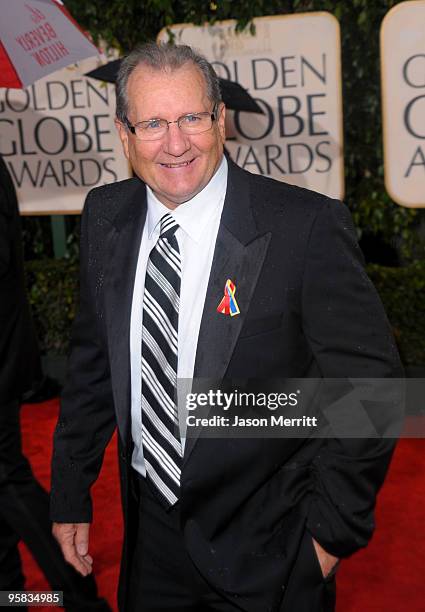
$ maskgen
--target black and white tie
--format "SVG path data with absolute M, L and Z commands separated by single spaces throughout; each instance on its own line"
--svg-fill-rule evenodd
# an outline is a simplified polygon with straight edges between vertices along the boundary
M 181 277 L 181 259 L 178 243 L 175 235 L 178 225 L 170 215 L 166 214 L 161 218 L 160 235 L 156 244 L 149 256 L 146 273 L 143 303 L 142 355 L 142 435 L 144 458 L 148 478 L 154 485 L 162 500 L 167 507 L 176 503 L 179 497 L 182 456 L 182 448 L 178 426 L 178 415 L 176 399 L 178 352 L 178 323 Z

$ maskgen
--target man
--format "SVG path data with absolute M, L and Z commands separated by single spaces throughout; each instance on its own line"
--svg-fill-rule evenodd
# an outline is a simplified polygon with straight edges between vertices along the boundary
M 20 405 L 23 394 L 32 389 L 41 378 L 40 358 L 25 288 L 20 219 L 15 189 L 6 164 L 0 155 L 0 395 L 0 590 L 23 590 L 25 582 L 18 547 L 20 539 L 25 542 L 45 575 L 52 589 L 64 591 L 64 606 L 68 612 L 92 611 L 107 612 L 111 609 L 104 600 L 98 598 L 94 577 L 83 578 L 65 562 L 56 541 L 52 536 L 49 518 L 49 496 L 34 477 L 28 461 L 22 452 L 20 421 Z
M 373 507 L 393 450 L 386 440 L 260 439 L 181 438 L 176 430 L 175 388 L 177 379 L 214 378 L 390 377 L 398 373 L 398 358 L 379 299 L 364 272 L 349 214 L 343 205 L 318 194 L 244 172 L 223 155 L 225 114 L 214 69 L 188 47 L 146 45 L 129 55 L 122 63 L 117 84 L 117 126 L 125 153 L 138 177 L 91 191 L 83 213 L 81 255 L 81 309 L 75 328 L 69 375 L 55 437 L 53 465 L 52 510 L 55 534 L 68 561 L 84 574 L 90 573 L 89 524 L 92 519 L 90 487 L 98 475 L 105 446 L 118 425 L 125 534 L 119 593 L 120 610 L 165 611 L 223 610 L 310 612 L 334 609 L 333 576 L 338 560 L 365 545 L 373 532 Z M 238 313 L 231 317 L 219 308 L 225 289 Z

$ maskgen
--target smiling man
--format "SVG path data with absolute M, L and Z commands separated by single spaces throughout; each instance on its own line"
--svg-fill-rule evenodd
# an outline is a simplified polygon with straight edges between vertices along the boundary
M 178 611 L 317 612 L 334 610 L 334 575 L 338 560 L 366 545 L 372 533 L 375 498 L 389 463 L 394 444 L 380 438 L 363 440 L 183 438 L 178 432 L 177 379 L 288 378 L 317 377 L 389 377 L 399 373 L 398 357 L 380 301 L 364 272 L 348 210 L 338 201 L 241 170 L 223 154 L 225 113 L 216 76 L 210 64 L 188 47 L 148 44 L 131 53 L 122 63 L 117 84 L 117 129 L 136 178 L 92 190 L 87 199 L 83 216 L 81 242 L 81 302 L 55 440 L 52 483 L 52 513 L 54 532 L 68 561 L 84 575 L 90 573 L 93 561 L 89 553 L 89 525 L 92 519 L 90 488 L 100 472 L 104 450 L 116 426 L 119 431 L 120 462 L 125 531 L 118 602 L 121 611 Z M 233 311 L 220 306 L 225 291 L 230 291 Z
M 161 71 L 147 66 L 136 68 L 128 77 L 126 115 L 120 115 L 117 125 L 125 153 L 135 172 L 151 189 L 160 202 L 172 210 L 181 204 L 188 201 L 202 191 L 211 180 L 223 158 L 225 108 L 216 91 L 213 99 L 208 95 L 203 74 L 191 61 L 173 71 L 165 69 Z M 170 123 L 164 117 L 179 117 Z

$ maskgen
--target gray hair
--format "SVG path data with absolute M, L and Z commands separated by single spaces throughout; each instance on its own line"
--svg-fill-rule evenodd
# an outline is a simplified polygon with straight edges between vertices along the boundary
M 199 69 L 204 78 L 208 97 L 215 105 L 222 101 L 219 80 L 211 64 L 200 54 L 196 52 L 188 45 L 174 45 L 162 43 L 158 44 L 153 42 L 140 45 L 122 60 L 116 81 L 116 117 L 123 123 L 128 112 L 128 105 L 127 86 L 130 75 L 139 65 L 145 65 L 157 70 L 177 70 L 190 61 Z

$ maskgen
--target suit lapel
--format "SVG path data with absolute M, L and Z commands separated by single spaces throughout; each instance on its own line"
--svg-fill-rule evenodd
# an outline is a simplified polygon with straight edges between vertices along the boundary
M 251 208 L 248 180 L 245 173 L 229 160 L 229 168 L 228 183 L 222 217 L 217 238 L 201 323 L 194 369 L 194 378 L 206 378 L 220 381 L 224 376 L 243 324 L 266 255 L 271 233 L 259 234 Z M 236 285 L 235 296 L 241 313 L 233 317 L 216 312 L 224 293 L 225 283 L 229 279 Z M 195 431 L 192 438 L 187 439 L 185 449 L 185 462 L 188 459 L 200 432 Z
M 123 443 L 128 444 L 130 432 L 130 408 L 131 402 L 130 379 L 130 352 L 129 345 L 132 298 L 139 251 L 142 233 L 146 217 L 146 190 L 144 184 L 136 180 L 129 195 L 118 214 L 113 221 L 113 226 L 106 247 L 106 252 L 109 259 L 108 266 L 107 282 L 105 286 L 105 300 L 106 320 L 109 342 L 109 352 L 112 384 L 118 427 Z
M 226 197 L 216 243 L 200 329 L 193 378 L 223 379 L 244 321 L 268 248 L 270 233 L 259 234 L 251 208 L 248 180 L 245 173 L 229 160 L 229 171 Z M 127 444 L 130 433 L 130 408 L 131 403 L 129 342 L 132 296 L 141 238 L 146 216 L 146 190 L 143 182 L 135 181 L 131 186 L 131 191 L 119 212 L 112 222 L 112 228 L 107 240 L 106 252 L 109 259 L 105 285 L 105 306 L 108 335 L 112 384 L 118 426 L 123 443 Z M 225 284 L 229 278 L 236 286 L 235 296 L 241 313 L 233 317 L 216 312 L 217 307 L 223 297 Z M 186 462 L 196 441 L 194 437 L 187 440 L 185 450 Z

